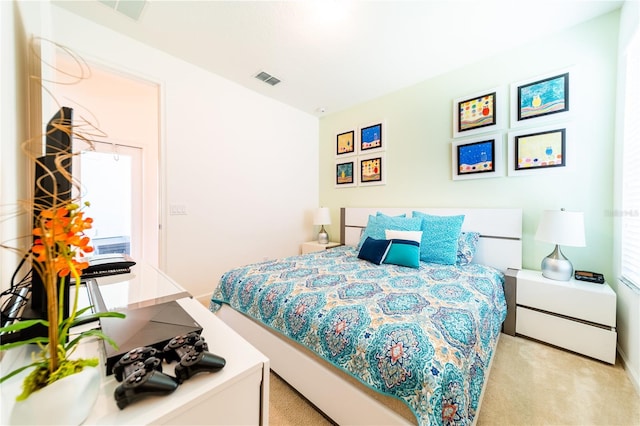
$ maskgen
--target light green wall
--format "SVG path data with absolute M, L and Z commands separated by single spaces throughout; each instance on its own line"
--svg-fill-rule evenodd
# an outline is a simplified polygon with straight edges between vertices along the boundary
M 357 106 L 322 118 L 320 125 L 320 205 L 332 208 L 332 223 L 329 233 L 336 239 L 339 234 L 339 208 L 345 206 L 456 207 L 515 207 L 523 209 L 523 268 L 540 269 L 540 260 L 554 248 L 550 244 L 536 241 L 534 236 L 542 210 L 563 208 L 584 212 L 587 243 L 586 248 L 564 247 L 563 251 L 577 268 L 603 272 L 607 276 L 612 276 L 612 226 L 613 152 L 616 75 L 616 56 L 619 15 L 616 11 L 570 29 L 489 59 L 423 82 L 416 85 Z M 533 176 L 506 176 L 508 122 L 503 131 L 505 154 L 505 177 L 452 181 L 451 176 L 452 107 L 453 99 L 501 86 L 509 94 L 509 84 L 571 67 L 572 112 L 570 140 L 575 152 L 571 171 L 559 174 L 540 174 Z M 387 157 L 387 182 L 385 186 L 346 188 L 334 188 L 335 134 L 383 119 L 386 123 Z M 451 55 L 465 54 L 462 48 Z M 517 37 L 516 33 L 504 37 Z

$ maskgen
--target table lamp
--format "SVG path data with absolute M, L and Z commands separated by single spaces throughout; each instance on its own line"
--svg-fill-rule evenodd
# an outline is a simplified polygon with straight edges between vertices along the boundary
M 323 225 L 327 225 L 331 224 L 330 212 L 329 208 L 321 207 L 316 212 L 314 218 L 314 225 L 321 225 L 320 231 L 318 235 L 318 244 L 329 244 L 329 237 Z
M 555 244 L 555 250 L 542 260 L 541 267 L 542 275 L 547 278 L 562 281 L 566 281 L 570 280 L 573 274 L 573 267 L 571 263 L 562 253 L 560 249 L 560 245 L 584 247 L 585 243 L 584 218 L 582 212 L 569 212 L 563 209 L 559 210 L 549 210 L 543 211 L 535 236 L 536 240 L 548 242 Z

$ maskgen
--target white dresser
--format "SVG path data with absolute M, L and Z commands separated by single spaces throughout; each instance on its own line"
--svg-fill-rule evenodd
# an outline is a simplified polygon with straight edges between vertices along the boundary
M 558 281 L 545 278 L 540 271 L 520 270 L 516 276 L 515 298 L 516 302 L 515 334 L 525 336 L 613 364 L 616 357 L 616 294 L 607 283 L 597 284 L 572 279 L 568 281 Z
M 147 265 L 139 264 L 132 268 L 131 274 L 98 278 L 98 284 L 104 291 L 104 301 L 108 309 L 125 307 L 132 308 L 175 300 L 203 327 L 202 335 L 208 344 L 209 352 L 225 357 L 226 363 L 223 369 L 212 373 L 203 372 L 195 375 L 184 382 L 172 394 L 161 396 L 146 396 L 119 410 L 112 394 L 119 384 L 112 375 L 106 376 L 106 369 L 101 362 L 102 383 L 98 398 L 85 424 L 122 425 L 160 424 L 209 425 L 268 425 L 269 389 L 269 359 L 196 300 L 185 296 L 185 290 L 161 272 Z M 7 424 L 13 403 L 22 383 L 26 371 L 2 384 L 0 418 L 0 424 Z M 28 360 L 26 346 L 8 351 L 3 358 L 1 365 L 3 374 Z M 101 342 L 93 340 L 80 343 L 77 354 L 81 357 L 104 356 Z M 172 375 L 176 363 L 168 364 L 164 362 L 163 372 Z M 91 328 L 96 325 L 84 325 Z

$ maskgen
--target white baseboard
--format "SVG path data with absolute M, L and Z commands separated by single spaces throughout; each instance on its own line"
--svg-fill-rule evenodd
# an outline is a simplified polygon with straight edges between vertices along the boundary
M 640 397 L 640 376 L 639 372 L 634 370 L 625 353 L 621 349 L 619 345 L 617 347 L 618 354 L 620 355 L 624 369 L 638 394 Z

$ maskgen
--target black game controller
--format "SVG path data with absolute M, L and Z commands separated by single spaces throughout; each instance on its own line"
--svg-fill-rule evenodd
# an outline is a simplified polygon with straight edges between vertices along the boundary
M 193 332 L 186 335 L 178 336 L 170 341 L 164 348 L 164 356 L 168 363 L 179 358 L 179 363 L 175 368 L 175 376 L 179 383 L 181 383 L 199 372 L 214 372 L 223 368 L 226 363 L 225 359 L 217 355 L 207 352 L 208 346 L 203 337 Z
M 167 362 L 178 361 L 192 348 L 196 346 L 201 347 L 201 351 L 208 351 L 208 346 L 203 337 L 196 332 L 190 332 L 188 334 L 177 336 L 169 341 L 163 350 L 163 357 Z
M 142 362 L 139 361 L 132 365 L 138 366 L 142 364 L 143 368 L 138 368 L 128 375 L 120 385 L 114 390 L 114 397 L 119 408 L 123 409 L 128 405 L 141 397 L 148 395 L 165 395 L 174 391 L 179 386 L 174 378 L 154 369 L 152 366 L 153 362 Z
M 139 368 L 139 367 L 132 368 L 135 363 L 142 362 L 146 362 L 144 360 L 153 359 L 154 368 L 161 372 L 162 370 L 161 362 L 162 352 L 152 347 L 138 347 L 128 352 L 119 359 L 112 369 L 113 374 L 118 382 L 122 382 L 130 373 Z M 132 370 L 128 373 L 125 371 L 128 369 Z

